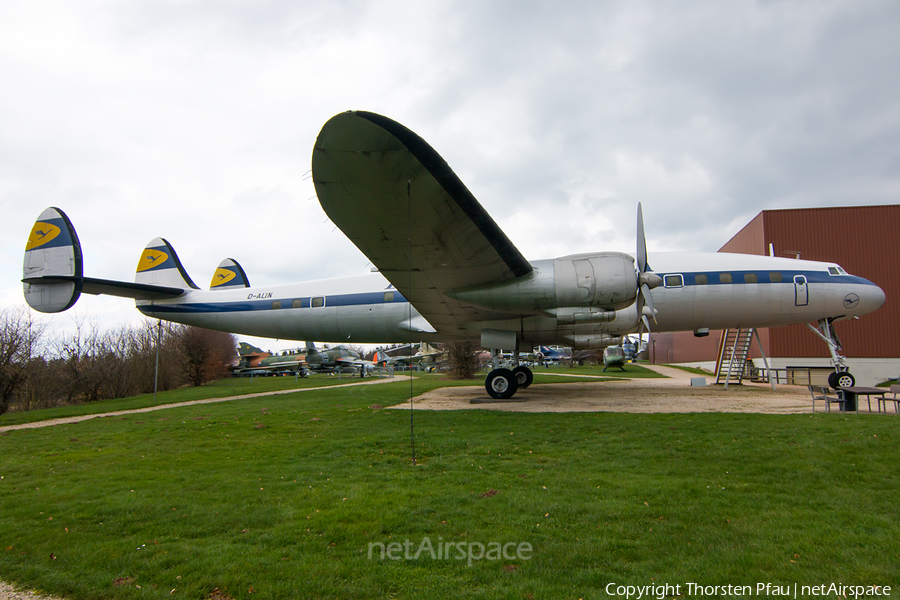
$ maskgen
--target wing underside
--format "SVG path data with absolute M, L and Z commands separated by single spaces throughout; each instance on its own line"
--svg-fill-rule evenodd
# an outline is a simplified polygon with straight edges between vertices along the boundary
M 313 154 L 312 171 L 318 198 L 327 215 L 439 332 L 451 334 L 464 331 L 466 323 L 516 315 L 489 313 L 446 297 L 445 292 L 506 282 L 529 275 L 532 267 L 441 157 L 420 137 L 402 125 L 379 115 L 363 112 L 346 112 L 335 116 L 325 124 L 317 139 Z

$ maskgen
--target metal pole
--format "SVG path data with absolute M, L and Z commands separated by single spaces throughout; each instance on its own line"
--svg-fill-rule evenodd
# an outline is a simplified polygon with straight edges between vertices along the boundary
M 154 404 L 157 400 L 159 361 L 160 346 L 161 334 L 161 318 L 158 322 L 158 326 L 156 348 L 155 372 L 154 379 Z

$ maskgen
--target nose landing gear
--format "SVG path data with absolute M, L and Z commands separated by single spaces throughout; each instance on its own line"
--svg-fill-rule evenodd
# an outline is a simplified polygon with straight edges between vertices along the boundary
M 815 327 L 808 323 L 807 326 L 827 344 L 832 357 L 831 361 L 836 371 L 828 376 L 828 382 L 829 386 L 836 390 L 845 387 L 852 387 L 855 383 L 855 377 L 850 373 L 846 363 L 846 358 L 840 354 L 842 347 L 841 343 L 833 327 L 834 318 L 828 318 L 817 320 L 817 326 Z

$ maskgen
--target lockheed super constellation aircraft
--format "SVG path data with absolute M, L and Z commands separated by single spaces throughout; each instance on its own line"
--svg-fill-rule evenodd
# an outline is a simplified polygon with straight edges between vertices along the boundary
M 327 215 L 373 263 L 379 272 L 358 277 L 252 287 L 237 263 L 227 258 L 217 270 L 210 292 L 196 288 L 168 241 L 155 237 L 142 252 L 134 283 L 84 277 L 80 243 L 70 221 L 60 209 L 50 208 L 41 213 L 26 246 L 23 284 L 27 304 L 42 312 L 60 312 L 72 306 L 83 292 L 135 298 L 138 309 L 146 316 L 241 334 L 284 339 L 364 343 L 476 340 L 494 353 L 545 344 L 597 349 L 621 342 L 621 336 L 652 327 L 657 331 L 695 331 L 699 336 L 713 329 L 817 323 L 816 331 L 829 344 L 841 385 L 851 385 L 831 323 L 872 312 L 884 304 L 884 292 L 870 281 L 848 274 L 838 264 L 773 257 L 719 253 L 647 255 L 640 205 L 638 211 L 636 258 L 619 252 L 600 252 L 529 261 L 517 249 L 442 158 L 423 139 L 399 123 L 374 113 L 350 111 L 333 116 L 323 127 L 313 149 L 312 172 L 318 198 Z M 493 398 L 507 398 L 533 381 L 528 367 L 498 368 L 497 360 L 484 385 Z

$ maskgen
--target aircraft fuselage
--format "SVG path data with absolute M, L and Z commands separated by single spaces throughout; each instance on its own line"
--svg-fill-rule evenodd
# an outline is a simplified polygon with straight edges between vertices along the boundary
M 522 316 L 521 298 L 533 293 L 529 286 L 539 286 L 549 290 L 566 284 L 556 279 L 555 260 L 533 261 L 534 273 L 504 290 L 495 290 L 492 300 L 476 299 L 475 304 L 493 303 L 497 319 L 471 322 L 465 331 L 436 332 L 391 284 L 377 272 L 358 277 L 212 291 L 193 290 L 174 300 L 137 302 L 138 309 L 147 316 L 235 333 L 283 339 L 362 343 L 396 343 L 477 338 L 482 329 L 516 330 L 523 342 L 536 345 L 562 344 L 577 347 L 603 347 L 619 336 L 637 331 L 640 318 L 635 303 L 609 312 L 599 301 L 605 282 L 599 278 L 592 283 L 597 289 L 580 301 L 572 291 L 565 307 L 533 306 L 527 316 Z M 659 332 L 742 327 L 767 327 L 816 321 L 825 318 L 848 318 L 872 312 L 884 303 L 884 292 L 870 281 L 848 274 L 832 263 L 725 253 L 681 254 L 649 254 L 648 262 L 664 282 L 652 291 L 658 319 L 652 330 Z M 613 313 L 605 318 L 590 317 L 605 312 Z M 572 315 L 587 315 L 581 322 Z M 453 295 L 460 300 L 467 294 Z

